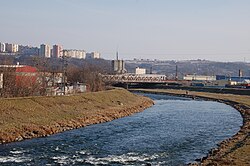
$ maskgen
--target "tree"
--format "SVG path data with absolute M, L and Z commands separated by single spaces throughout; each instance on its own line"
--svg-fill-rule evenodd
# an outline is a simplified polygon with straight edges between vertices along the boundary
M 105 86 L 102 80 L 100 75 L 101 71 L 101 69 L 96 66 L 87 64 L 86 65 L 80 68 L 81 67 L 74 66 L 72 65 L 68 67 L 67 74 L 67 80 L 74 83 L 79 82 L 84 83 L 88 86 L 90 91 L 97 91 L 104 90 L 105 88 Z

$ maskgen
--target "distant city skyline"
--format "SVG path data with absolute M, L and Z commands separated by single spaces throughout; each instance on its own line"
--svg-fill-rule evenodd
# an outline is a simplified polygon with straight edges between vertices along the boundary
M 40 46 L 40 44 L 45 43 L 50 45 L 59 44 L 64 48 L 81 49 L 100 52 L 103 59 L 115 59 L 117 49 L 121 59 L 134 59 L 184 60 L 201 59 L 216 61 L 245 61 L 250 62 L 250 0 L 175 0 L 67 0 L 45 0 L 41 1 L 25 0 L 18 0 L 6 1 L 2 0 L 0 8 L 1 21 L 0 42 L 14 43 L 24 45 Z

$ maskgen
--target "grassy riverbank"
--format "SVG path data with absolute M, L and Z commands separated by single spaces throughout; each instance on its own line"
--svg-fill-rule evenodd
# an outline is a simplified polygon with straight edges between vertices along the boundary
M 250 133 L 250 96 L 235 95 L 229 94 L 223 94 L 211 93 L 201 92 L 187 91 L 183 90 L 159 89 L 138 89 L 135 91 L 139 91 L 153 93 L 157 93 L 173 95 L 188 97 L 195 98 L 201 98 L 205 100 L 213 100 L 224 103 L 230 105 L 238 110 L 241 114 L 243 118 L 243 125 L 238 133 L 231 138 L 227 140 L 222 141 L 217 148 L 211 150 L 207 157 L 201 159 L 201 163 L 191 164 L 194 165 L 212 165 L 216 166 L 227 165 L 237 165 L 244 166 L 250 165 L 250 137 L 249 139 Z
M 0 99 L 0 143 L 4 143 L 16 141 L 20 141 L 24 139 L 46 136 L 63 131 L 86 126 L 87 125 L 110 121 L 119 118 L 130 115 L 134 113 L 139 112 L 152 105 L 153 101 L 147 98 L 135 95 L 125 90 L 119 89 L 112 90 L 92 93 L 85 93 L 80 95 L 70 96 L 37 97 L 18 98 L 4 99 Z

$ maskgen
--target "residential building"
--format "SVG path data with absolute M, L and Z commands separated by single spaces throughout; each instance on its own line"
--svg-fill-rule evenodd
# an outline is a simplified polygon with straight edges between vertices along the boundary
M 6 48 L 5 47 L 5 43 L 0 43 L 0 52 L 5 52 Z
M 53 45 L 52 53 L 52 57 L 55 58 L 57 58 L 62 57 L 63 53 L 63 51 L 62 53 L 63 49 L 62 46 L 58 45 Z
M 71 49 L 69 50 L 65 50 L 64 52 L 65 56 L 73 58 L 81 59 L 85 59 L 86 57 L 86 52 L 83 50 L 79 50 Z
M 51 51 L 50 46 L 45 44 L 41 44 L 40 47 L 39 53 L 41 57 L 42 56 L 48 58 L 52 57 L 51 56 Z
M 90 52 L 92 53 L 87 53 L 86 56 L 87 59 L 100 59 L 100 53 L 98 52 Z
M 10 53 L 14 53 L 18 52 L 18 44 L 12 44 L 6 43 L 5 46 L 6 52 Z
M 39 48 L 38 47 L 26 46 L 19 45 L 19 51 L 21 54 L 28 55 L 39 55 Z

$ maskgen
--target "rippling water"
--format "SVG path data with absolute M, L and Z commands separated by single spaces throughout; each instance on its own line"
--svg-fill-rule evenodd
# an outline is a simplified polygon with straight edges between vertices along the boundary
M 175 97 L 159 95 L 148 94 L 148 96 L 155 100 L 155 105 L 141 113 L 109 122 L 90 126 L 58 134 L 45 138 L 40 138 L 2 145 L 0 145 L 0 165 L 151 165 L 183 165 L 189 162 L 193 162 L 197 158 L 205 156 L 211 148 L 216 147 L 217 143 L 235 134 L 239 129 L 242 124 L 242 119 L 239 113 L 231 107 L 220 103 L 208 101 L 198 101 Z

